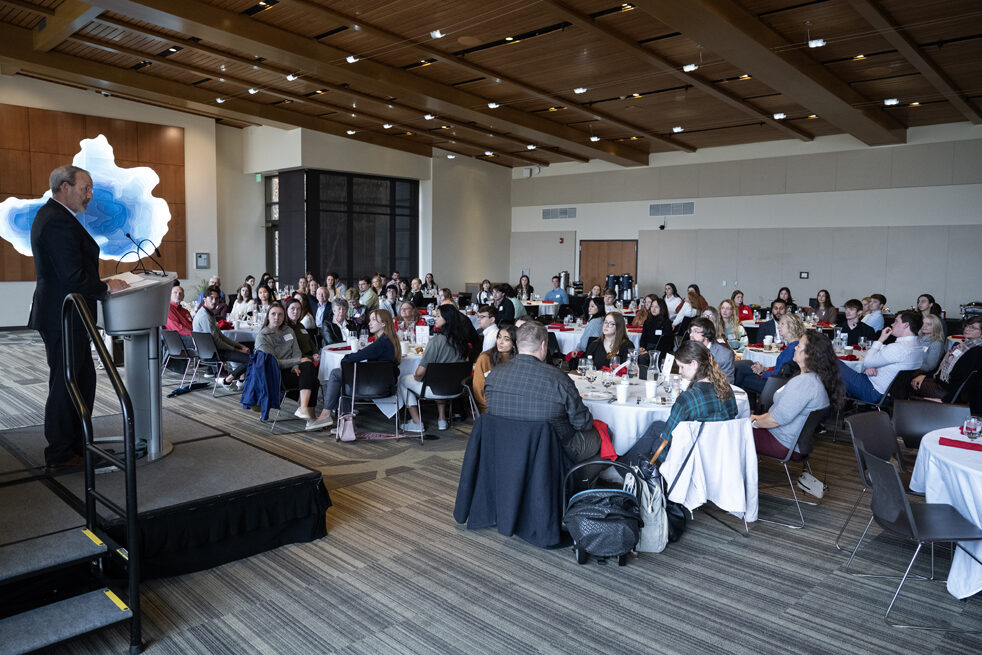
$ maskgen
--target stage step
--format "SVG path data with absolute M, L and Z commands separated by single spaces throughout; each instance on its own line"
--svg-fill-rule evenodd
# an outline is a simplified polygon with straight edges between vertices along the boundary
M 0 655 L 17 655 L 29 652 L 127 620 L 132 616 L 132 612 L 122 600 L 107 588 L 104 588 L 0 620 L 0 632 L 4 637 L 0 644 Z
M 98 557 L 107 552 L 107 545 L 87 529 L 74 528 L 66 531 L 55 533 L 0 547 L 0 583 L 9 583 L 28 576 L 52 570 Z

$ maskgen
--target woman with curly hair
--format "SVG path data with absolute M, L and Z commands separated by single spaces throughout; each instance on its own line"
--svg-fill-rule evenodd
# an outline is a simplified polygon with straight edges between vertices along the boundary
M 830 340 L 823 334 L 810 330 L 800 337 L 793 358 L 802 371 L 775 393 L 773 404 L 767 413 L 751 416 L 757 453 L 780 459 L 784 458 L 796 440 L 811 412 L 831 406 L 836 408 L 841 407 L 845 397 L 845 389 L 839 374 L 838 362 Z M 799 460 L 800 456 L 792 454 L 791 460 Z

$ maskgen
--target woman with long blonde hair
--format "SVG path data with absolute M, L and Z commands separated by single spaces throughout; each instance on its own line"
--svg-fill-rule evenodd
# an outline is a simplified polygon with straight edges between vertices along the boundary
M 737 307 L 735 302 L 731 299 L 724 299 L 719 305 L 718 311 L 723 330 L 717 334 L 725 337 L 726 341 L 734 351 L 742 353 L 748 344 L 748 336 L 740 321 Z
M 922 371 L 930 373 L 936 369 L 945 353 L 946 340 L 941 319 L 932 313 L 923 315 L 923 323 L 918 335 L 918 345 L 925 349 L 923 362 L 921 366 Z

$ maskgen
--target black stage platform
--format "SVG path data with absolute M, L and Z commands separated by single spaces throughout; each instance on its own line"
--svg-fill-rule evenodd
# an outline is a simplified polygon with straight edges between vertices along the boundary
M 311 541 L 326 535 L 326 511 L 331 503 L 320 473 L 293 463 L 170 410 L 163 411 L 163 437 L 174 444 L 174 451 L 162 460 L 137 468 L 139 514 L 142 542 L 144 578 L 176 575 L 216 566 L 290 543 Z M 41 425 L 0 431 L 0 546 L 83 525 L 83 473 L 29 480 L 43 472 L 43 449 L 46 444 Z M 123 472 L 116 471 L 97 475 L 95 487 L 121 505 L 124 500 Z M 122 430 L 121 415 L 97 417 L 93 420 L 96 437 L 118 435 Z M 125 527 L 122 521 L 105 519 L 104 529 L 119 543 L 125 544 Z

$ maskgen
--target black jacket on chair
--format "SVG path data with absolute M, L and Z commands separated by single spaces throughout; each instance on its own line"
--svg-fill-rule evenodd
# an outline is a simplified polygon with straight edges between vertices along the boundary
M 475 424 L 466 448 L 454 509 L 454 519 L 459 523 L 467 522 L 468 529 L 480 529 L 496 525 L 499 533 L 507 536 L 516 535 L 536 546 L 551 547 L 561 543 L 562 487 L 570 462 L 547 421 L 520 421 L 482 414 Z

